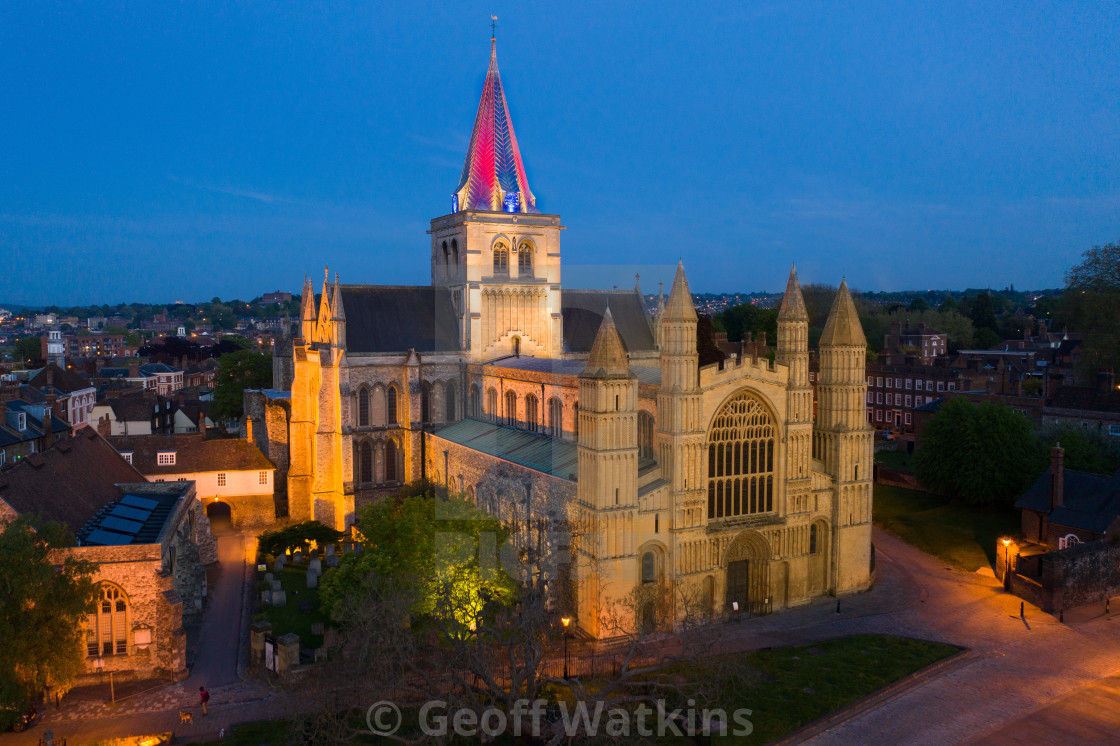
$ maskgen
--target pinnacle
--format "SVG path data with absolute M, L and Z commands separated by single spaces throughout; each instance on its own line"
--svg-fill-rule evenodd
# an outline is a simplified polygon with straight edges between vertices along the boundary
M 664 318 L 675 320 L 693 321 L 697 320 L 697 316 L 691 293 L 689 289 L 683 266 L 683 261 L 679 261 L 667 305 Z
M 584 370 L 581 375 L 589 377 L 628 377 L 630 374 L 628 358 L 624 344 L 614 322 L 612 313 L 608 307 L 593 344 Z
M 779 321 L 809 322 L 809 316 L 804 301 L 796 271 L 795 264 L 791 269 L 785 292 L 783 297 L 778 316 Z
M 845 279 L 843 279 L 838 290 L 827 320 L 819 343 L 821 347 L 830 346 L 854 346 L 865 347 L 867 343 L 853 300 Z

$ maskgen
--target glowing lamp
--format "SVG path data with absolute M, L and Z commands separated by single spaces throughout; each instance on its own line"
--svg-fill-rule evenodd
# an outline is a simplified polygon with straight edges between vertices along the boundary
M 566 615 L 561 618 L 561 622 L 564 628 L 567 629 L 571 622 L 571 617 Z
M 1010 545 L 1011 541 L 1012 540 L 1008 538 L 1004 538 L 1000 540 L 1004 546 L 1007 547 Z

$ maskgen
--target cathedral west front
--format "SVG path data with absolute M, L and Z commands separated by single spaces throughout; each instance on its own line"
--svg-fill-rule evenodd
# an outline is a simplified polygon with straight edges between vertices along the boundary
M 697 318 L 683 264 L 678 265 L 670 292 L 650 310 L 640 290 L 569 290 L 562 285 L 561 218 L 541 211 L 529 186 L 491 43 L 490 62 L 461 178 L 451 198 L 452 213 L 430 221 L 430 286 L 347 285 L 326 275 L 318 301 L 310 281 L 304 281 L 302 316 L 275 352 L 273 389 L 247 393 L 246 412 L 271 458 L 287 465 L 286 496 L 290 520 L 317 519 L 344 530 L 353 523 L 358 508 L 420 480 L 442 485 L 510 524 L 519 558 L 551 578 L 558 605 L 591 635 L 607 635 L 607 610 L 621 599 L 643 597 L 635 612 L 644 623 L 670 625 L 689 609 L 714 620 L 738 613 L 764 613 L 866 589 L 871 581 L 872 429 L 864 417 L 866 341 L 847 285 L 842 282 L 820 340 L 815 394 L 809 378 L 808 314 L 792 269 L 779 313 L 775 360 L 743 356 L 700 368 L 697 352 Z

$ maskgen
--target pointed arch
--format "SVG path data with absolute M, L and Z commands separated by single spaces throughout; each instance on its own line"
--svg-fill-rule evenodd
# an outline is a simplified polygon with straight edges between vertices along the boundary
M 713 419 L 708 438 L 708 518 L 723 518 L 744 515 L 774 512 L 774 451 L 778 434 L 778 426 L 770 408 L 750 389 L 742 389 L 725 401 Z
M 445 385 L 445 394 L 444 403 L 445 407 L 444 418 L 444 422 L 455 422 L 457 419 L 456 394 L 456 385 L 454 381 L 448 381 Z
M 387 440 L 385 447 L 385 482 L 395 482 L 400 481 L 400 452 L 395 440 L 391 438 Z
M 359 427 L 369 427 L 371 422 L 370 391 L 364 384 L 359 389 L 357 395 L 357 408 L 358 412 L 357 423 Z
M 374 481 L 374 453 L 373 444 L 368 440 L 363 440 L 359 447 L 358 470 L 357 481 L 362 484 L 366 483 L 370 483 Z
M 509 275 L 509 248 L 508 244 L 500 240 L 494 243 L 492 250 L 493 258 L 493 275 Z
M 517 253 L 518 263 L 518 277 L 533 277 L 533 256 L 534 246 L 530 240 L 526 239 L 519 244 Z
M 87 657 L 104 657 L 116 655 L 124 655 L 128 654 L 130 603 L 127 595 L 121 587 L 111 582 L 101 582 L 96 610 L 87 616 Z
M 557 397 L 551 397 L 548 403 L 548 434 L 554 437 L 562 437 L 563 433 L 563 405 L 561 400 Z
M 538 432 L 539 426 L 538 399 L 534 394 L 528 394 L 525 398 L 525 422 L 526 428 L 531 432 Z
M 517 397 L 515 391 L 511 390 L 507 390 L 504 399 L 504 408 L 505 424 L 511 426 L 517 426 Z
M 475 419 L 481 419 L 482 414 L 481 407 L 481 396 L 479 384 L 472 384 L 469 391 L 469 400 L 468 402 L 469 416 Z
M 388 426 L 398 426 L 398 390 L 397 385 L 393 384 L 388 387 L 386 394 L 386 417 Z

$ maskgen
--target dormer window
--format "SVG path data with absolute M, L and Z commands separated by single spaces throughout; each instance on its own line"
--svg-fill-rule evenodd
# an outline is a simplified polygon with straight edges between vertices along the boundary
M 121 452 L 121 456 L 130 464 L 134 463 L 133 462 L 133 451 L 127 451 L 125 452 Z
M 162 451 L 157 453 L 157 465 L 164 466 L 176 465 L 176 451 Z
M 17 429 L 22 431 L 27 429 L 27 415 L 23 412 L 19 412 L 17 415 Z

